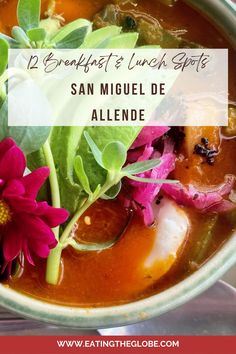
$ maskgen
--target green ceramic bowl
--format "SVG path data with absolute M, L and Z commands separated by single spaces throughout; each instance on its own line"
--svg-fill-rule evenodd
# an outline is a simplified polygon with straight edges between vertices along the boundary
M 167 290 L 161 293 L 142 300 L 124 305 L 93 309 L 89 308 L 73 308 L 56 305 L 54 305 L 25 296 L 1 285 L 0 286 L 0 305 L 23 316 L 32 318 L 54 324 L 71 326 L 79 328 L 97 328 L 117 326 L 134 323 L 140 321 L 163 314 L 188 301 L 208 288 L 222 276 L 236 261 L 236 232 L 217 254 L 200 269 L 186 279 Z M 236 8 L 230 1 L 224 0 L 188 0 L 187 2 L 213 20 L 236 46 Z

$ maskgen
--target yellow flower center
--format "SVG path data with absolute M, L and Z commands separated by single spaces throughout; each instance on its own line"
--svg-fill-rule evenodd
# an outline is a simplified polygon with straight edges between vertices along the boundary
M 0 226 L 6 225 L 7 223 L 11 221 L 12 213 L 10 208 L 7 203 L 3 200 L 0 200 Z

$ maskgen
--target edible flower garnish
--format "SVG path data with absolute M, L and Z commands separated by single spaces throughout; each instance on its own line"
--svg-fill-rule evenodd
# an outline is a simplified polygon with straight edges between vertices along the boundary
M 0 142 L 0 240 L 4 261 L 1 271 L 7 270 L 10 274 L 13 260 L 18 259 L 22 252 L 29 263 L 34 264 L 33 259 L 34 255 L 44 258 L 48 257 L 50 250 L 56 246 L 57 242 L 51 229 L 66 221 L 68 217 L 68 212 L 64 209 L 57 209 L 49 206 L 47 202 L 37 202 L 36 198 L 39 190 L 49 175 L 49 171 L 48 167 L 42 167 L 24 176 L 26 166 L 26 162 L 24 154 L 11 138 L 7 138 Z

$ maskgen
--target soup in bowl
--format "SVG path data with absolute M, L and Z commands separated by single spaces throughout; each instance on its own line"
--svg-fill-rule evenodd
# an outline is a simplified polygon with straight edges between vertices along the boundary
M 214 283 L 236 262 L 236 191 L 235 186 L 236 166 L 235 162 L 236 144 L 236 96 L 235 10 L 226 2 L 157 0 L 117 1 L 85 1 L 81 0 L 49 1 L 36 2 L 32 9 L 27 8 L 25 1 L 0 1 L 0 52 L 3 58 L 7 47 L 20 48 L 136 48 L 141 47 L 160 48 L 229 48 L 229 123 L 227 127 L 125 127 L 42 127 L 33 129 L 4 127 L 0 144 L 0 222 L 1 270 L 0 301 L 2 305 L 25 316 L 52 323 L 85 328 L 113 326 L 141 321 L 168 311 L 192 298 Z M 6 90 L 2 88 L 0 117 L 3 122 L 7 96 Z M 3 59 L 0 67 L 2 79 L 8 69 Z M 214 12 L 217 19 L 214 24 L 210 18 Z

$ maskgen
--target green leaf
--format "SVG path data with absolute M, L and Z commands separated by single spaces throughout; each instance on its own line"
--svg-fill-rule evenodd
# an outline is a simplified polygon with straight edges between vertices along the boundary
M 138 33 L 123 33 L 119 35 L 111 38 L 108 42 L 107 45 L 104 46 L 104 48 L 111 49 L 130 49 L 135 48 L 139 35 Z
M 12 137 L 21 148 L 26 155 L 32 152 L 36 151 L 44 144 L 48 137 L 50 132 L 50 127 L 22 127 L 8 126 L 8 107 L 7 100 L 5 100 L 0 110 L 0 141 L 6 137 Z
M 119 183 L 115 185 L 106 192 L 101 198 L 105 200 L 111 200 L 116 198 L 120 192 L 122 185 L 121 180 Z
M 138 162 L 128 165 L 122 169 L 122 172 L 129 174 L 134 174 L 143 173 L 152 169 L 158 166 L 160 166 L 161 162 L 161 160 L 159 159 L 154 159 L 152 160 L 142 161 Z
M 46 33 L 45 29 L 41 28 L 32 28 L 34 29 L 29 29 L 27 32 L 28 38 L 29 36 L 30 41 L 35 42 L 40 42 L 44 41 L 46 37 Z
M 51 39 L 52 42 L 57 43 L 61 41 L 72 32 L 82 27 L 86 27 L 87 29 L 87 31 L 86 35 L 92 31 L 92 23 L 89 21 L 85 19 L 78 19 L 74 21 L 69 23 L 64 26 L 58 31 L 56 33 Z
M 74 173 L 74 161 L 77 154 L 78 147 L 80 143 L 84 127 L 54 127 L 50 136 L 50 143 L 58 176 L 60 192 L 61 202 L 61 206 L 69 211 L 72 216 L 79 207 L 83 202 L 87 195 L 84 191 L 78 179 Z
M 94 127 L 86 127 L 84 131 L 88 133 L 100 151 L 103 151 L 104 147 L 111 142 L 118 141 L 124 144 L 126 150 L 128 150 L 138 135 L 142 128 L 143 127 L 131 126 L 133 127 L 117 126 L 107 126 L 101 127 L 98 126 Z M 106 181 L 107 175 L 107 171 L 102 167 L 98 164 L 93 155 L 85 137 L 83 133 L 77 154 L 81 156 L 83 161 L 87 163 L 83 165 L 90 184 L 91 190 L 94 191 L 99 183 L 102 187 Z
M 42 150 L 43 149 L 40 149 L 27 155 L 27 164 L 28 168 L 32 171 L 40 167 L 46 166 L 46 162 L 44 154 Z
M 126 160 L 127 156 L 127 152 L 126 148 L 122 142 L 116 141 L 110 143 L 106 145 L 102 153 L 102 166 L 109 171 L 120 171 Z
M 27 155 L 27 164 L 28 168 L 32 171 L 40 167 L 47 166 L 44 154 L 42 150 L 43 149 L 40 149 L 36 151 Z M 49 181 L 48 179 L 43 185 L 40 190 L 37 196 L 37 200 L 40 201 L 46 201 L 50 202 L 51 195 Z
M 22 28 L 18 26 L 14 26 L 12 29 L 12 35 L 15 40 L 21 44 L 26 47 L 30 47 L 30 44 L 28 36 L 26 34 Z
M 84 41 L 85 38 L 88 31 L 88 26 L 86 26 L 76 29 L 70 33 L 60 41 L 56 43 L 56 48 L 61 49 L 74 49 L 79 48 Z
M 9 44 L 10 48 L 19 48 L 20 46 L 18 42 L 12 38 L 2 33 L 0 33 L 0 39 L 3 39 L 4 40 Z
M 119 35 L 121 32 L 122 27 L 112 26 L 108 26 L 94 31 L 89 34 L 88 35 L 85 39 L 85 40 L 81 46 L 81 48 L 89 49 L 90 48 L 96 48 L 101 47 L 102 43 L 105 43 L 113 37 Z
M 83 162 L 81 156 L 76 156 L 75 160 L 74 161 L 74 166 L 75 172 L 79 180 L 81 185 L 87 194 L 92 194 L 90 187 L 88 178 L 84 170 Z
M 84 134 L 86 140 L 89 146 L 96 161 L 103 169 L 104 167 L 102 160 L 102 154 L 98 147 L 97 146 L 94 142 L 89 133 L 85 131 Z
M 29 29 L 39 27 L 40 15 L 40 7 L 41 1 L 39 0 L 18 0 L 17 13 L 17 17 L 19 25 L 22 28 L 26 31 Z
M 176 180 L 161 179 L 158 179 L 144 178 L 139 177 L 128 174 L 127 174 L 124 176 L 132 180 L 145 183 L 160 184 L 175 184 L 180 182 Z
M 93 193 L 93 198 L 96 200 L 98 197 L 100 193 L 101 189 L 101 185 L 99 184 L 98 184 L 94 192 Z
M 0 76 L 5 72 L 8 62 L 8 52 L 9 46 L 7 42 L 3 39 L 0 39 Z

